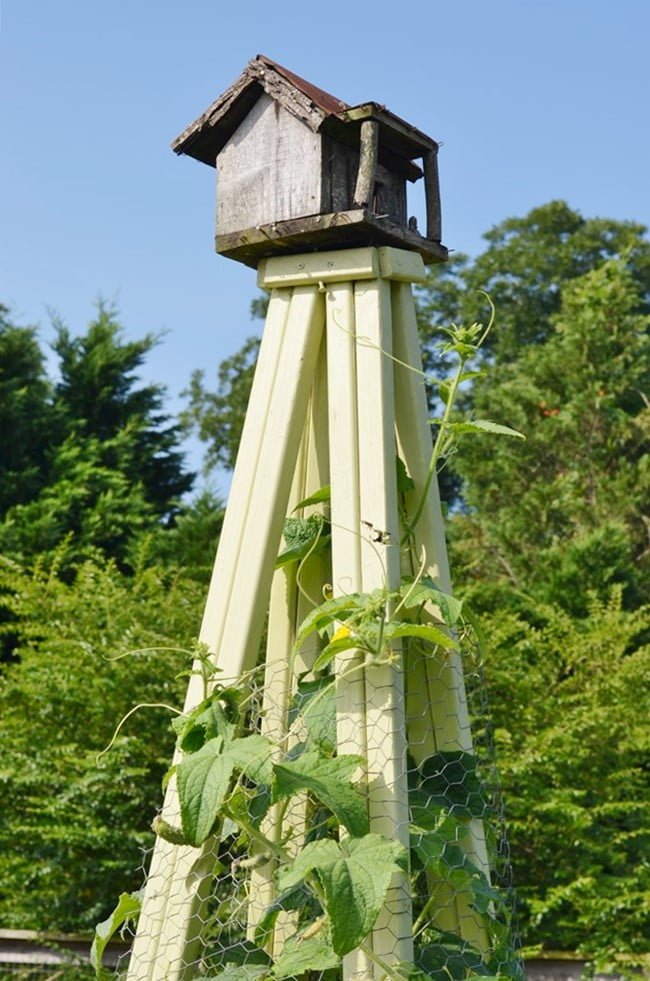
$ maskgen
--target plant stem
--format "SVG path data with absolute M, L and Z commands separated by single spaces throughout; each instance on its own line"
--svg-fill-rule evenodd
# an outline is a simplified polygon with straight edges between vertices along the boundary
M 429 911 L 437 897 L 435 891 L 434 891 L 425 904 L 422 910 L 413 925 L 413 937 L 416 938 L 418 934 L 425 924 L 428 917 Z
M 359 948 L 370 960 L 384 971 L 387 978 L 397 981 L 407 981 L 406 976 L 392 967 L 382 958 L 378 955 L 369 947 L 367 943 L 363 942 L 359 944 Z
M 290 862 L 291 858 L 284 848 L 268 838 L 240 814 L 235 815 L 227 806 L 223 806 L 223 811 L 224 815 L 229 818 L 243 830 L 251 839 L 259 844 L 276 858 L 286 863 Z
M 468 358 L 461 358 L 450 387 L 444 413 L 433 449 L 426 478 L 414 516 L 408 527 L 402 543 L 403 546 L 411 536 L 421 517 L 429 492 L 432 480 L 436 473 L 439 460 L 442 455 L 442 450 L 445 442 L 447 429 L 455 401 L 456 395 L 465 366 Z

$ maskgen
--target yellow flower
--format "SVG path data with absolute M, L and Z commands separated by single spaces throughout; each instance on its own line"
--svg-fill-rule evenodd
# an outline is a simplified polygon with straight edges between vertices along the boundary
M 343 624 L 334 634 L 331 639 L 330 643 L 343 639 L 350 636 L 350 631 L 348 627 Z

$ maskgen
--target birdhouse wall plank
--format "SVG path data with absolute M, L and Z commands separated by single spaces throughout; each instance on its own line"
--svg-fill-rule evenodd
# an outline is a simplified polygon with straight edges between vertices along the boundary
M 223 235 L 249 228 L 317 213 L 321 210 L 321 137 L 264 93 L 230 138 L 217 158 L 218 187 L 217 208 L 217 235 Z
M 407 220 L 406 186 L 404 180 L 378 162 L 376 170 L 376 178 L 373 198 L 370 204 L 370 210 L 378 216 L 386 216 L 392 224 L 405 227 Z
M 352 208 L 353 194 L 359 163 L 359 150 L 343 144 L 322 132 L 322 206 L 320 210 L 325 214 L 344 212 Z

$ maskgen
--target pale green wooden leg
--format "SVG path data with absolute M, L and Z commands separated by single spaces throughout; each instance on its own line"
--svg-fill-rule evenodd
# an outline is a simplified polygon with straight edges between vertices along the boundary
M 407 716 L 409 749 L 417 763 L 438 751 L 462 749 L 469 752 L 473 750 L 462 665 L 459 655 L 446 652 L 435 658 L 416 656 L 407 666 Z M 396 419 L 400 451 L 408 471 L 415 484 L 412 500 L 417 501 L 425 482 L 433 447 L 421 362 L 414 303 L 409 285 L 394 283 L 392 296 L 395 355 Z M 414 574 L 424 554 L 426 573 L 436 580 L 444 591 L 451 591 L 451 585 L 443 521 L 437 484 L 434 479 L 429 490 L 427 502 L 415 531 L 415 550 L 410 571 Z M 442 929 L 460 932 L 463 937 L 485 949 L 488 944 L 486 930 L 479 917 L 469 906 L 467 897 L 457 893 L 447 883 L 438 883 L 439 899 L 435 921 Z M 489 864 L 482 822 L 473 818 L 468 824 L 468 832 L 461 843 L 472 860 L 489 876 Z M 411 371 L 398 362 L 414 367 L 418 371 Z
M 395 471 L 395 453 L 391 362 L 384 354 L 391 344 L 389 283 L 379 279 L 361 283 L 343 282 L 328 287 L 327 326 L 329 388 L 333 579 L 334 594 L 398 585 L 399 577 L 399 539 Z M 367 759 L 367 794 L 371 830 L 408 843 L 408 808 L 406 782 L 406 751 L 402 678 L 399 666 L 364 668 L 354 652 L 336 659 L 338 752 L 356 753 Z M 389 891 L 385 907 L 368 942 L 373 952 L 391 963 L 412 958 L 410 895 L 405 877 L 399 876 Z M 344 960 L 345 979 L 373 978 L 376 974 L 372 963 L 362 951 L 351 952 Z
M 324 325 L 324 303 L 316 287 L 302 286 L 292 289 L 277 289 L 272 296 L 239 454 L 199 639 L 208 645 L 223 673 L 220 678 L 237 678 L 256 663 L 275 562 Z M 188 975 L 200 951 L 201 908 L 210 888 L 211 843 L 200 849 L 170 845 L 159 838 L 155 847 L 129 970 L 130 981 L 180 981 Z M 162 816 L 172 824 L 180 824 L 175 781 L 171 780 L 166 795 Z M 189 710 L 203 698 L 202 683 L 196 675 L 190 680 L 185 708 Z
M 332 547 L 332 584 L 335 596 L 362 590 L 358 412 L 354 294 L 353 282 L 331 284 L 327 292 L 327 344 L 329 408 Z M 339 754 L 355 754 L 367 758 L 366 703 L 365 675 L 361 655 L 351 651 L 338 656 L 335 663 L 337 679 L 337 743 Z M 343 978 L 356 981 L 374 977 L 373 964 L 363 952 L 356 950 L 345 956 L 343 963 Z
M 397 501 L 393 378 L 390 284 L 386 279 L 355 284 L 355 310 L 357 341 L 357 365 L 362 585 L 365 593 L 377 588 L 398 589 L 400 581 L 399 539 L 400 535 Z M 393 664 L 368 666 L 365 671 L 368 796 L 370 827 L 372 831 L 400 841 L 407 849 L 409 842 L 409 819 L 406 762 L 407 750 L 404 705 L 404 678 L 399 655 Z M 413 955 L 410 887 L 407 876 L 402 873 L 396 875 L 372 933 L 373 952 L 390 963 L 412 960 Z
M 299 653 L 292 667 L 291 656 L 298 626 L 311 610 L 322 601 L 326 570 L 322 559 L 313 556 L 299 566 L 295 562 L 276 571 L 272 583 L 264 680 L 261 729 L 278 747 L 278 758 L 302 737 L 302 733 L 288 734 L 288 716 L 291 700 L 295 692 L 297 675 L 309 670 L 317 652 L 310 650 Z M 328 482 L 327 405 L 325 353 L 322 348 L 316 370 L 305 432 L 302 440 L 287 511 L 293 516 L 306 517 L 314 508 L 295 509 L 298 503 L 313 494 Z M 292 801 L 280 825 L 281 805 L 273 805 L 262 826 L 263 833 L 279 844 L 282 833 L 291 830 L 293 835 L 288 851 L 300 847 L 306 828 L 306 800 L 301 797 Z M 268 905 L 275 897 L 274 874 L 278 862 L 271 861 L 252 871 L 249 887 L 248 938 L 254 940 L 255 929 Z M 269 955 L 278 956 L 284 942 L 296 930 L 297 914 L 280 912 L 268 948 Z

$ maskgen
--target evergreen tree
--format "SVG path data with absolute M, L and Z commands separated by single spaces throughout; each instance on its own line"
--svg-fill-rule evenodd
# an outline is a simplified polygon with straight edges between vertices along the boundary
M 48 480 L 48 448 L 60 435 L 60 425 L 52 400 L 52 387 L 45 370 L 45 359 L 34 328 L 16 326 L 10 321 L 8 309 L 0 304 L 0 431 L 1 435 L 0 470 L 0 517 L 10 506 L 31 500 Z
M 194 475 L 185 471 L 180 447 L 181 429 L 163 411 L 164 390 L 158 384 L 140 385 L 137 372 L 157 339 L 149 335 L 138 341 L 126 341 L 114 312 L 100 304 L 98 315 L 82 336 L 75 337 L 58 321 L 54 349 L 59 359 L 60 378 L 55 385 L 45 374 L 44 357 L 33 329 L 12 326 L 3 307 L 0 325 L 0 551 L 32 560 L 39 554 L 56 549 L 63 538 L 68 541 L 67 562 L 78 561 L 98 549 L 125 562 L 133 541 L 144 532 L 155 532 L 161 522 L 171 526 L 181 510 L 181 498 L 192 486 Z
M 552 320 L 546 342 L 524 348 L 517 359 L 493 365 L 485 382 L 478 381 L 471 395 L 474 413 L 508 423 L 527 435 L 525 444 L 514 447 L 509 440 L 495 440 L 489 451 L 467 440 L 454 463 L 464 480 L 463 493 L 469 513 L 456 519 L 457 556 L 468 577 L 484 595 L 491 584 L 505 584 L 504 595 L 529 594 L 536 601 L 553 602 L 578 615 L 583 614 L 592 591 L 605 598 L 612 582 L 625 584 L 624 600 L 628 609 L 650 599 L 648 573 L 650 569 L 650 317 L 636 312 L 642 307 L 639 285 L 623 261 L 610 260 L 581 278 L 564 285 L 559 313 Z
M 139 385 L 136 372 L 157 340 L 152 334 L 135 341 L 125 341 L 114 311 L 100 304 L 97 316 L 84 335 L 73 337 L 63 324 L 58 323 L 54 348 L 59 357 L 61 378 L 56 387 L 56 399 L 69 431 L 78 438 L 95 437 L 104 446 L 103 461 L 107 467 L 121 471 L 130 485 L 142 485 L 144 498 L 158 516 L 168 518 L 174 514 L 181 496 L 192 487 L 193 475 L 183 472 L 183 457 L 178 447 L 181 436 L 180 429 L 162 410 L 164 391 L 160 385 Z M 128 434 L 128 439 L 115 439 Z

